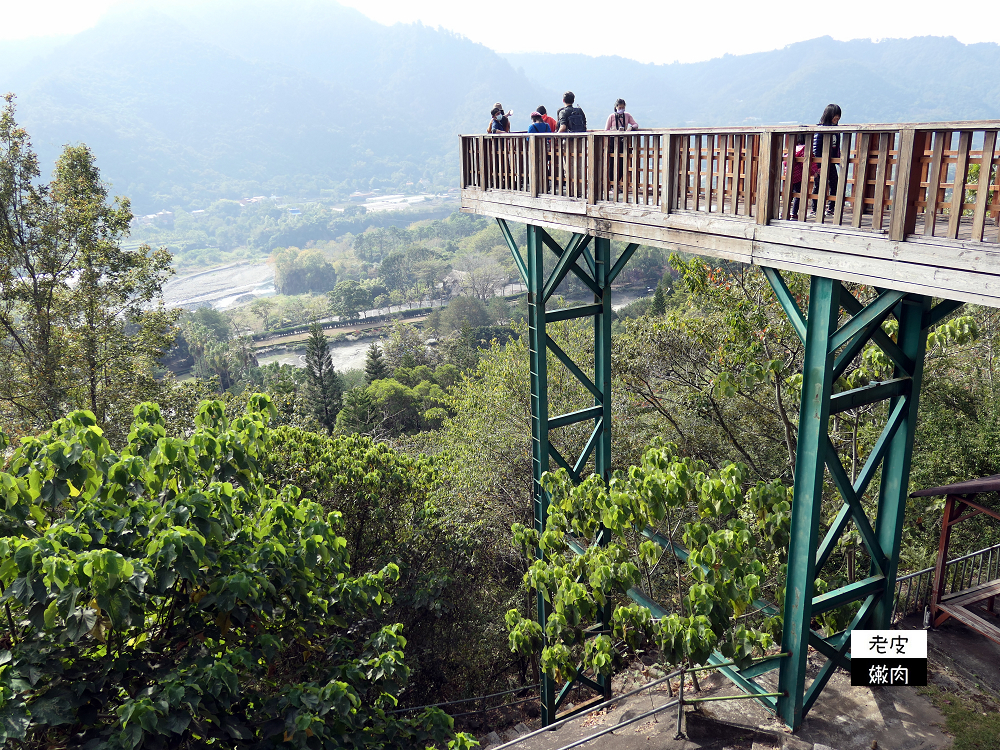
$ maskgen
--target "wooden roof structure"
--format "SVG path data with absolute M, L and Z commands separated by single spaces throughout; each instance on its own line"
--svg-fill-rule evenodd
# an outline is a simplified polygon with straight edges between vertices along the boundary
M 966 567 L 954 568 L 950 588 L 948 584 L 948 553 L 952 529 L 958 523 L 980 515 L 987 515 L 1000 521 L 1000 513 L 974 501 L 975 495 L 983 493 L 1000 492 L 1000 474 L 917 491 L 910 494 L 910 498 L 946 495 L 932 597 L 930 605 L 933 625 L 938 627 L 951 617 L 1000 644 L 1000 617 L 994 610 L 996 597 L 1000 594 L 1000 572 L 991 555 L 986 565 L 987 574 L 983 580 L 981 560 L 979 573 Z

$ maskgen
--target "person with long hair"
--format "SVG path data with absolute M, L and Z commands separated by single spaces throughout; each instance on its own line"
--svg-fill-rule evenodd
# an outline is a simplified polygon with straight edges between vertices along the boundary
M 828 104 L 824 110 L 818 125 L 832 127 L 838 125 L 842 115 L 841 107 L 836 104 Z M 827 186 L 831 195 L 836 195 L 839 182 L 837 166 L 831 163 L 828 169 Z M 812 148 L 812 157 L 817 158 L 823 157 L 823 133 L 817 132 L 813 135 Z M 839 159 L 841 155 L 840 146 L 840 133 L 832 133 L 830 140 L 830 159 Z M 814 176 L 813 192 L 820 195 L 820 164 L 813 164 L 812 169 Z M 826 209 L 827 215 L 832 215 L 834 211 L 835 201 L 828 201 Z M 811 205 L 813 213 L 817 211 L 817 201 L 813 199 Z

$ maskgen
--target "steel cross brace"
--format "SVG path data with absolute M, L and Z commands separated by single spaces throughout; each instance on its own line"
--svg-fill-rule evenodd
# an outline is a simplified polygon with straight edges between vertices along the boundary
M 561 247 L 542 227 L 527 225 L 526 258 L 522 257 L 505 219 L 497 219 L 499 226 L 528 290 L 528 323 L 530 370 L 534 523 L 537 530 L 542 533 L 548 513 L 548 498 L 540 483 L 543 473 L 549 469 L 551 460 L 566 470 L 575 483 L 581 481 L 581 473 L 592 455 L 596 472 L 609 481 L 611 472 L 611 285 L 638 246 L 630 243 L 613 266 L 610 240 L 575 233 L 565 248 Z M 578 365 L 546 332 L 547 322 L 592 318 L 594 337 L 594 379 L 590 379 Z M 593 395 L 593 406 L 566 414 L 549 416 L 548 377 L 549 352 Z M 556 711 L 574 683 L 584 684 L 610 697 L 610 681 L 600 677 L 595 681 L 580 675 L 564 687 L 557 697 L 553 678 L 543 675 L 541 681 L 541 719 L 543 727 L 555 721 Z M 549 431 L 584 421 L 592 422 L 593 430 L 578 456 L 569 461 L 549 442 Z M 569 273 L 574 273 L 593 293 L 593 303 L 552 311 L 546 310 L 546 303 Z M 536 603 L 537 620 L 544 630 L 549 608 L 540 594 Z M 599 614 L 598 631 L 610 628 L 610 610 L 604 607 Z M 546 275 L 544 262 L 546 247 L 557 257 L 554 268 Z M 602 529 L 596 543 L 607 543 Z
M 882 289 L 876 298 L 865 306 L 837 280 L 812 277 L 807 317 L 776 269 L 764 268 L 764 272 L 805 349 L 781 650 L 789 654 L 780 661 L 779 689 L 786 697 L 777 698 L 776 711 L 790 728 L 797 728 L 837 667 L 849 666 L 849 636 L 854 627 L 889 628 L 928 328 L 959 306 L 947 300 L 932 308 L 930 297 Z M 831 414 L 888 399 L 888 420 L 858 477 L 852 483 L 828 434 Z M 813 584 L 851 521 L 856 526 L 872 561 L 868 576 L 816 597 Z M 869 343 L 879 346 L 895 365 L 892 380 L 833 395 L 833 384 Z M 825 639 L 809 627 L 813 616 L 855 602 L 864 602 L 845 631 Z M 824 479 L 827 469 L 843 503 L 822 539 L 820 533 Z M 878 472 L 881 478 L 874 526 L 860 501 Z M 807 690 L 806 681 L 808 646 L 824 654 L 829 659 Z M 892 314 L 900 322 L 895 342 L 882 329 L 882 323 Z M 849 316 L 841 325 L 841 309 Z

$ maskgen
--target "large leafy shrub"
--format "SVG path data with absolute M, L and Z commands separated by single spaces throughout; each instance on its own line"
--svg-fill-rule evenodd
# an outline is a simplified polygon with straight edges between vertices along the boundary
M 73 412 L 40 437 L 22 440 L 0 477 L 0 504 L 7 513 L 0 548 L 3 617 L 9 629 L 0 645 L 0 745 L 19 747 L 152 748 L 409 748 L 451 740 L 451 719 L 435 709 L 406 720 L 390 713 L 407 680 L 401 626 L 364 627 L 388 604 L 385 585 L 399 575 L 395 564 L 360 575 L 352 574 L 338 515 L 303 497 L 296 486 L 269 487 L 261 474 L 273 408 L 267 396 L 252 396 L 245 415 L 228 422 L 219 402 L 203 402 L 190 438 L 168 437 L 156 405 L 140 404 L 125 450 L 115 456 L 89 412 Z
M 423 704 L 463 696 L 487 694 L 510 687 L 506 666 L 512 661 L 503 627 L 503 614 L 516 599 L 521 574 L 511 575 L 505 558 L 498 557 L 496 540 L 507 530 L 485 518 L 482 508 L 471 499 L 442 496 L 441 459 L 412 456 L 363 435 L 330 437 L 286 426 L 271 430 L 264 473 L 273 486 L 293 483 L 327 510 L 342 514 L 342 529 L 355 573 L 379 570 L 393 563 L 400 571 L 397 579 L 386 585 L 393 602 L 382 609 L 380 623 L 402 623 L 407 637 L 407 665 L 411 670 L 405 704 Z

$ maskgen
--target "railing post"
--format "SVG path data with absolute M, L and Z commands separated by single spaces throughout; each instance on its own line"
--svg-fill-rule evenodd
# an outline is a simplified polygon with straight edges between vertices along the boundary
M 596 148 L 597 138 L 593 133 L 589 133 L 586 138 L 587 148 L 587 178 L 585 182 L 586 188 L 586 201 L 588 205 L 595 205 L 597 200 L 597 167 Z
M 769 223 L 774 214 L 776 206 L 780 172 L 778 168 L 780 164 L 780 148 L 781 136 L 767 129 L 761 136 L 760 154 L 758 161 L 758 171 L 756 205 L 756 224 L 765 225 Z
M 942 522 L 942 526 L 939 544 L 938 558 L 936 563 L 934 576 L 933 589 L 930 605 L 932 623 L 937 626 L 938 606 L 942 600 L 944 594 L 945 578 L 947 562 L 947 554 L 950 540 L 952 521 L 954 520 L 955 496 L 948 494 L 946 498 Z
M 537 199 L 539 193 L 538 188 L 538 176 L 540 171 L 538 165 L 538 158 L 537 137 L 530 135 L 528 137 L 528 163 L 527 167 L 530 196 Z
M 675 208 L 677 178 L 676 180 L 677 159 L 675 154 L 677 141 L 673 134 L 667 133 L 662 138 L 661 142 L 664 183 L 661 207 L 662 214 L 670 214 Z
M 926 134 L 911 128 L 906 128 L 901 131 L 897 163 L 897 173 L 893 196 L 892 215 L 890 223 L 889 238 L 894 241 L 901 241 L 915 229 L 921 180 L 922 158 L 925 145 Z M 876 207 L 881 197 L 876 195 Z
M 478 146 L 476 156 L 479 181 L 479 185 L 478 186 L 481 191 L 485 191 L 487 187 L 485 168 L 486 161 L 484 151 L 484 137 L 482 135 L 477 136 Z

